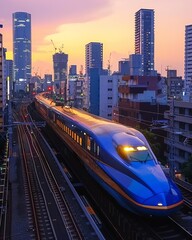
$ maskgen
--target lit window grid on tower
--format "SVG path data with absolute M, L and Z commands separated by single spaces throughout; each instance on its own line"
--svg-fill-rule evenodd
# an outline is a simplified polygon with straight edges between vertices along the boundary
M 17 12 L 13 13 L 13 46 L 14 66 L 14 79 L 20 86 L 20 83 L 29 81 L 31 77 L 31 16 L 29 13 L 23 12 Z
M 151 72 L 154 71 L 154 10 L 148 9 L 140 9 L 135 15 L 135 53 L 137 54 L 141 54 L 142 56 L 142 75 L 151 75 Z
M 192 25 L 189 25 L 185 26 L 185 91 L 187 95 L 192 94 Z

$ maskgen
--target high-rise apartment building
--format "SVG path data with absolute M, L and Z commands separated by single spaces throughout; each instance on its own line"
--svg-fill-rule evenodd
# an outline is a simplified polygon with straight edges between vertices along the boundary
M 4 111 L 3 106 L 3 81 L 4 77 L 3 76 L 3 36 L 4 35 L 0 34 L 0 132 L 2 131 L 3 123 L 3 109 Z
M 5 77 L 7 81 L 7 88 L 8 100 L 12 97 L 13 91 L 13 60 L 10 60 L 6 59 L 5 64 L 6 65 L 5 69 L 6 73 L 5 71 Z
M 63 53 L 65 52 L 60 51 L 60 52 L 54 54 L 53 57 L 54 78 L 54 90 L 57 95 L 65 99 L 64 100 L 65 102 L 67 99 L 67 81 L 68 63 L 68 54 Z
M 31 16 L 29 13 L 23 12 L 16 12 L 12 14 L 13 26 L 13 49 L 14 71 L 14 91 L 17 92 L 22 91 L 26 92 L 27 88 L 27 86 L 31 77 Z
M 154 24 L 154 10 L 150 9 L 141 9 L 135 13 L 135 53 L 137 54 L 141 54 L 142 56 L 142 75 L 145 76 L 149 76 L 154 75 Z
M 188 25 L 186 26 L 185 27 L 185 65 L 184 69 L 185 81 L 185 95 L 187 96 L 188 100 L 191 99 L 192 99 L 192 25 Z
M 86 43 L 85 50 L 85 68 L 86 75 L 89 75 L 89 69 L 92 68 L 98 68 L 100 72 L 101 71 L 103 67 L 103 44 L 98 42 L 91 42 L 87 44 Z
M 99 113 L 99 76 L 101 73 L 103 69 L 103 44 L 98 42 L 91 42 L 85 45 L 85 72 L 86 76 L 84 88 L 85 88 L 85 108 L 90 110 L 91 113 L 98 115 Z

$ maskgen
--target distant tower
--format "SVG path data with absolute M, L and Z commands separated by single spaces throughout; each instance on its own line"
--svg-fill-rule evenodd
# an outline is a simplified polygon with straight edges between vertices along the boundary
M 98 42 L 91 42 L 87 44 L 86 43 L 85 50 L 85 67 L 86 75 L 89 75 L 89 72 L 90 68 L 98 68 L 100 72 L 101 71 L 103 67 L 103 44 Z
M 77 66 L 75 65 L 70 65 L 69 70 L 69 75 L 77 75 Z
M 118 70 L 121 75 L 130 75 L 130 63 L 129 59 L 125 59 L 118 62 Z
M 135 53 L 137 54 L 141 54 L 142 56 L 142 75 L 146 76 L 150 76 L 154 74 L 154 10 L 148 9 L 141 9 L 135 13 Z
M 31 16 L 29 13 L 23 12 L 16 12 L 12 14 L 13 20 L 13 47 L 14 69 L 14 83 L 15 81 L 14 91 L 17 92 L 20 90 L 26 91 L 27 84 L 28 84 L 31 77 Z
M 59 95 L 64 98 L 64 101 L 68 100 L 67 99 L 67 80 L 68 62 L 68 54 L 66 54 L 60 51 L 59 53 L 55 53 L 53 56 L 53 62 L 54 74 L 54 78 L 55 92 Z
M 184 69 L 185 81 L 185 93 L 188 98 L 191 98 L 192 96 L 192 62 L 192 46 L 191 42 L 192 36 L 192 25 L 189 25 L 185 26 L 185 65 Z
M 3 36 L 0 32 L 0 70 L 1 68 L 0 75 L 0 85 L 1 89 L 0 102 L 0 132 L 2 132 L 3 128 L 2 130 L 3 126 L 4 122 L 3 123 L 4 119 L 3 114 L 4 109 L 3 102 L 3 96 L 2 92 L 3 86 L 3 80 L 4 78 L 3 73 L 2 69 L 3 71 Z
M 98 115 L 99 113 L 99 77 L 103 69 L 103 44 L 98 42 L 91 42 L 85 45 L 85 70 L 86 78 L 85 85 L 86 93 L 85 104 L 85 108 L 89 109 L 90 113 Z
M 6 70 L 5 76 L 7 80 L 7 88 L 8 98 L 9 100 L 12 96 L 13 92 L 13 60 L 6 60 L 5 62 L 6 68 L 5 66 Z

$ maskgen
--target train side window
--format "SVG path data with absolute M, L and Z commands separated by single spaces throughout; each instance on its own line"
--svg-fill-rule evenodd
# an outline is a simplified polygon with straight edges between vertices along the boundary
M 91 140 L 89 136 L 86 137 L 87 143 L 87 148 L 90 152 L 91 148 Z
M 82 147 L 82 138 L 80 136 L 79 141 L 79 143 Z
M 75 132 L 74 133 L 74 139 L 76 142 L 76 136 L 77 136 Z
M 97 150 L 96 145 L 96 143 L 94 141 L 93 147 L 93 151 L 95 155 L 96 153 L 96 148 Z
M 98 145 L 97 146 L 97 156 L 101 155 L 100 154 L 100 149 Z

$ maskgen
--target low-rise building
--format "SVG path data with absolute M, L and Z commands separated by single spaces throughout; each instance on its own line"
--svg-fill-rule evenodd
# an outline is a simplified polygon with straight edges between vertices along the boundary
M 178 101 L 172 99 L 170 103 L 170 110 L 165 112 L 165 118 L 169 121 L 168 125 L 169 127 L 164 129 L 167 131 L 167 138 L 165 138 L 165 142 L 167 145 L 167 150 L 166 154 L 168 159 L 173 162 L 175 170 L 179 171 L 181 168 L 182 164 L 188 161 L 192 154 L 192 106 L 190 102 Z

